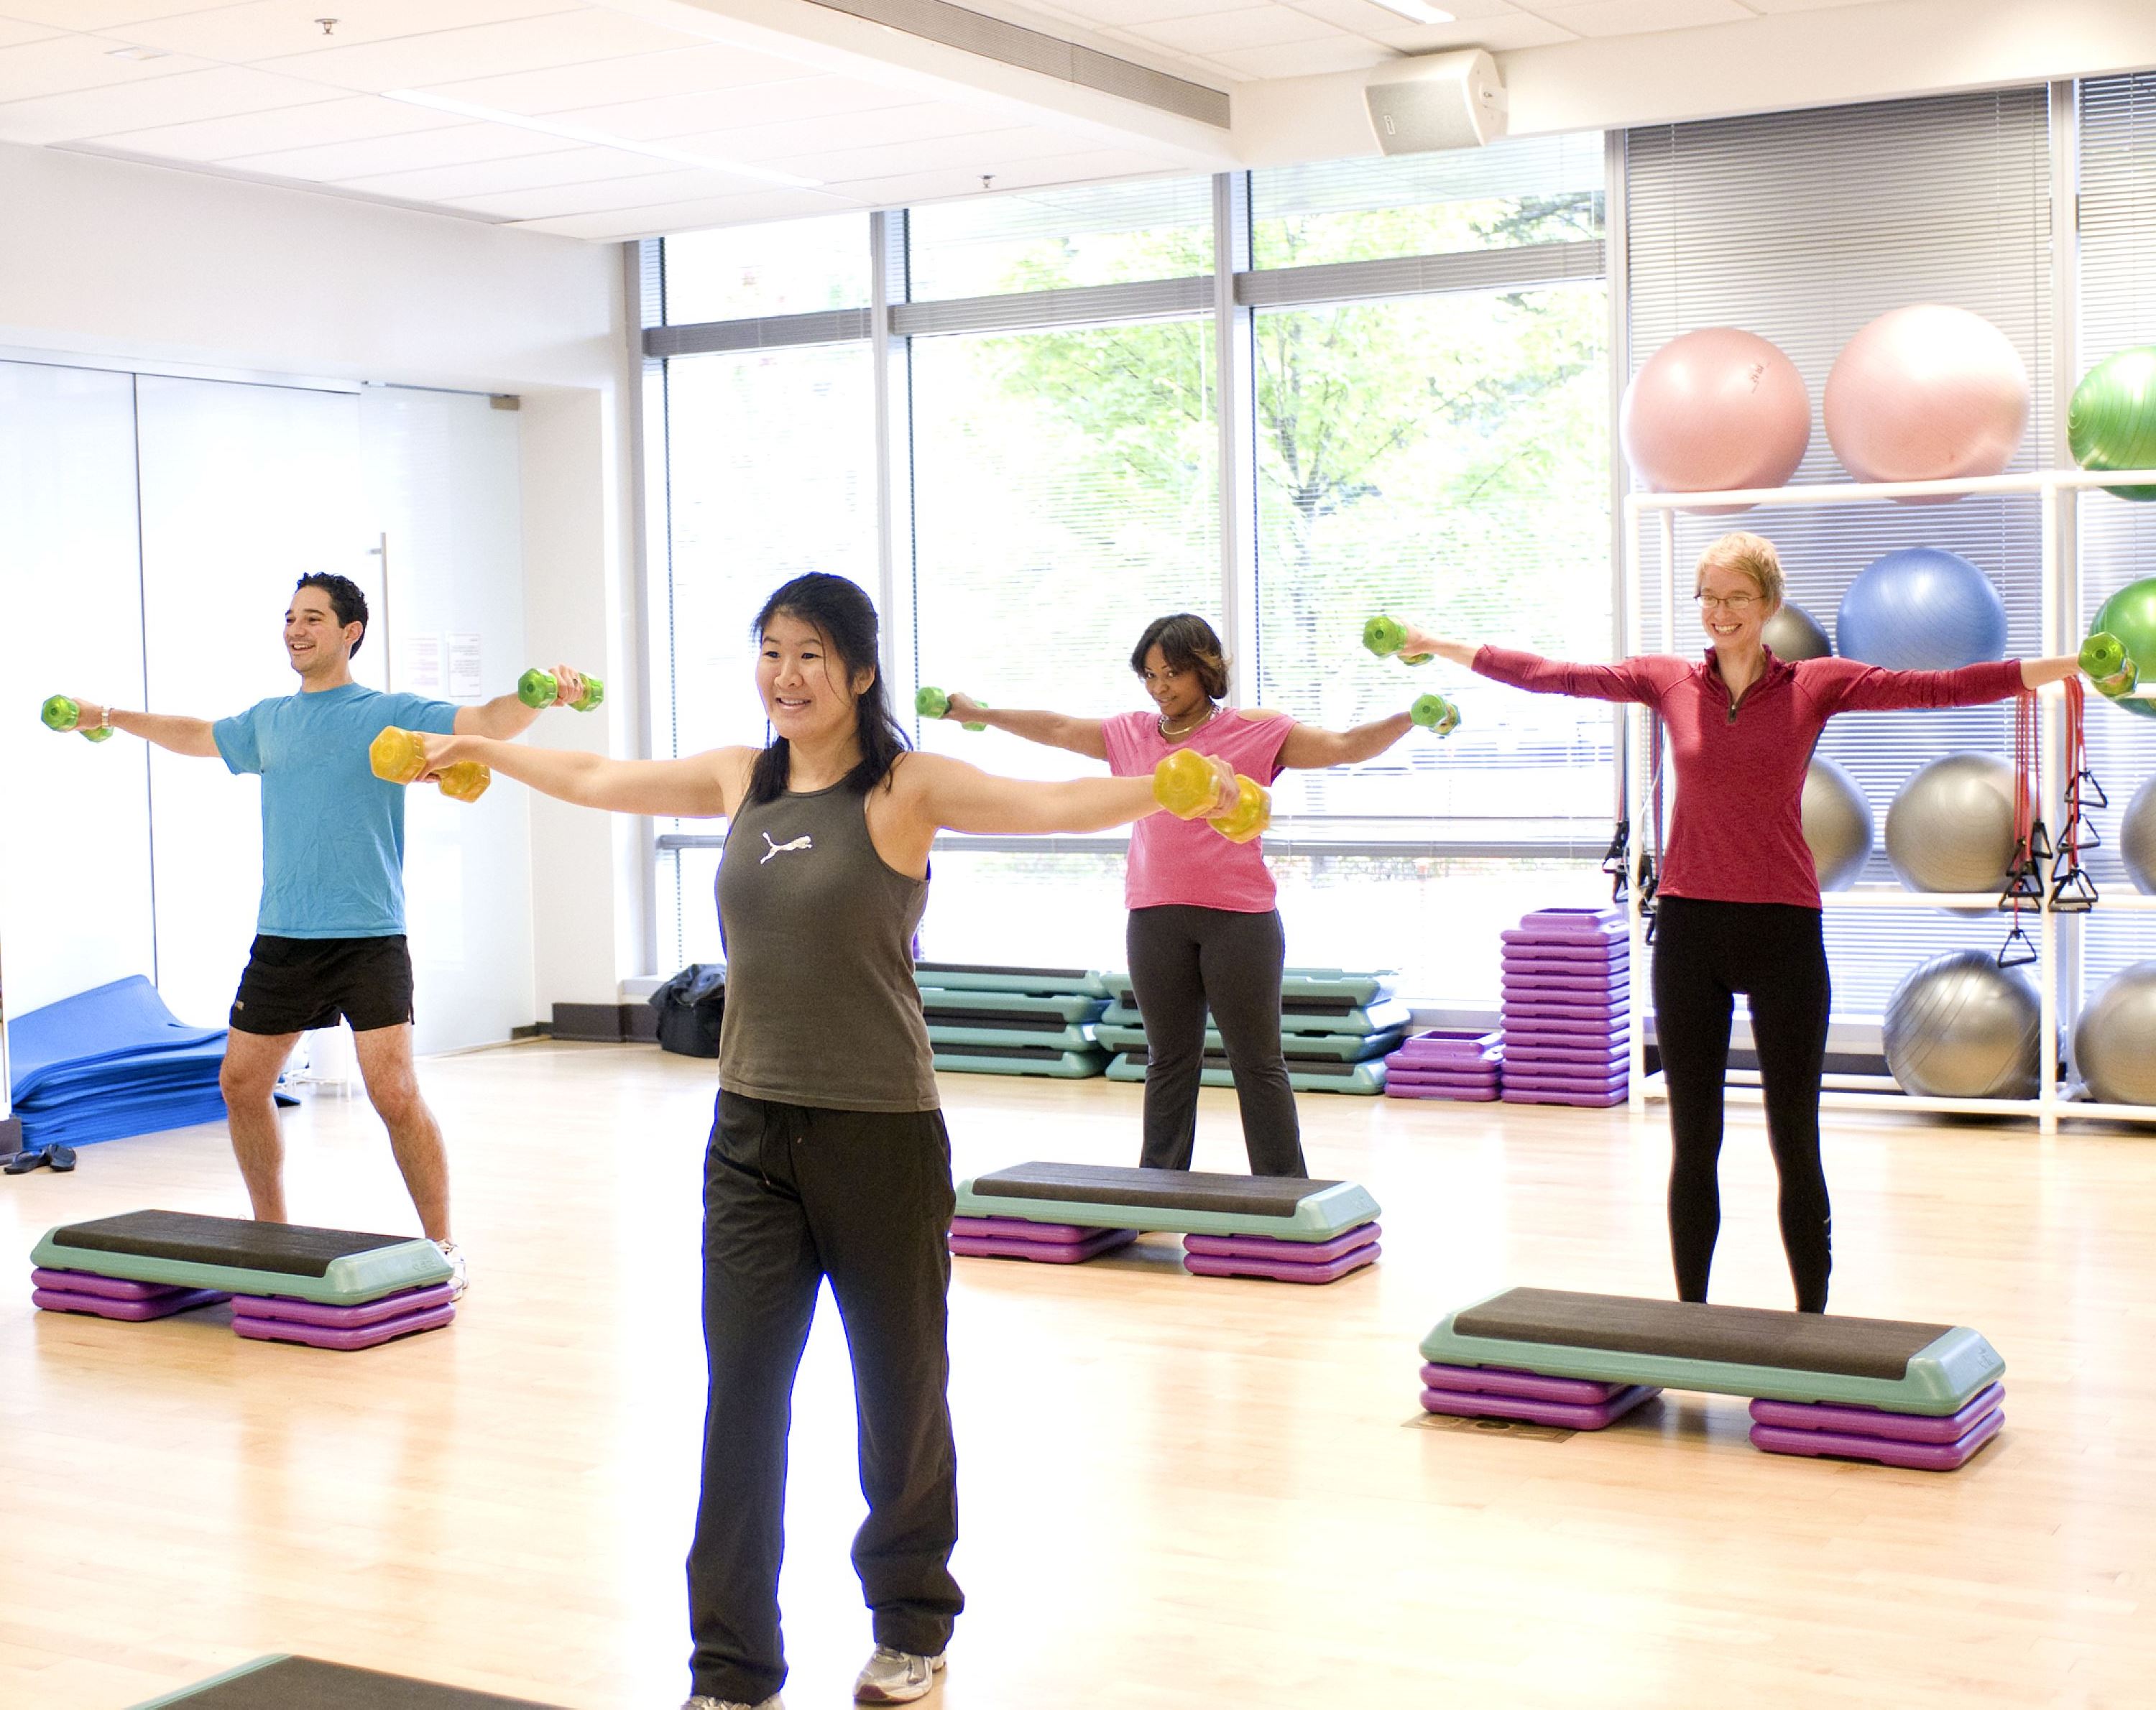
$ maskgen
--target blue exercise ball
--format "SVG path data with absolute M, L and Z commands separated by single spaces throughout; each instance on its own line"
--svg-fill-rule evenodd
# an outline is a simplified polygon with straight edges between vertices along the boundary
M 2007 617 L 2001 596 L 1981 569 L 1953 552 L 1921 546 L 1888 553 L 1859 573 L 1840 602 L 1836 620 L 1835 650 L 1843 657 L 1895 669 L 1947 669 L 2004 658 L 2007 642 Z

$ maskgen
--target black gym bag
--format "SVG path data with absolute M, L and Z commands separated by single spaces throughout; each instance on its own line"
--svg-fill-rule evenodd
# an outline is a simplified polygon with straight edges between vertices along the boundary
M 663 1050 L 699 1057 L 717 1057 L 725 998 L 725 964 L 690 964 L 652 994 L 647 1001 L 658 1011 L 658 1038 Z

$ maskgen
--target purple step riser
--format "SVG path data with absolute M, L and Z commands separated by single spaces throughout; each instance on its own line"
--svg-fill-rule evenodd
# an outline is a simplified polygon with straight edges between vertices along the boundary
M 275 1320 L 331 1329 L 355 1329 L 453 1303 L 456 1298 L 450 1283 L 444 1282 L 403 1291 L 362 1303 L 342 1304 L 310 1302 L 286 1297 L 234 1296 L 235 1317 Z
M 1816 1431 L 1917 1443 L 1953 1443 L 1969 1435 L 1984 1417 L 2004 1405 L 2004 1385 L 1994 1383 L 1951 1416 L 1913 1415 L 1835 1404 L 1808 1404 L 1756 1400 L 1751 1403 L 1751 1415 L 1755 1422 L 1783 1429 Z
M 356 1351 L 406 1336 L 443 1328 L 453 1322 L 456 1311 L 454 1303 L 405 1313 L 362 1326 L 339 1327 L 305 1323 L 282 1318 L 257 1318 L 235 1313 L 232 1324 L 236 1333 L 248 1339 L 291 1343 L 333 1351 Z
M 1373 1264 L 1381 1254 L 1381 1245 L 1373 1242 L 1325 1265 L 1285 1264 L 1266 1259 L 1186 1253 L 1183 1261 L 1186 1270 L 1200 1276 L 1258 1278 L 1308 1284 L 1328 1283 Z
M 147 1322 L 223 1301 L 227 1297 L 213 1290 L 182 1290 L 154 1299 L 127 1299 L 67 1291 L 40 1288 L 33 1291 L 32 1303 L 41 1310 L 95 1316 L 121 1322 Z
M 1953 1443 L 1922 1443 L 1837 1432 L 1792 1430 L 1761 1424 L 1753 1425 L 1749 1436 L 1754 1446 L 1768 1452 L 1790 1456 L 1856 1459 L 1914 1470 L 1945 1472 L 1958 1469 L 1999 1433 L 2005 1420 L 2003 1407 L 1989 1411 L 1968 1435 Z
M 1375 1242 L 1382 1234 L 1381 1226 L 1373 1221 L 1358 1226 L 1324 1242 L 1299 1242 L 1260 1236 L 1214 1236 L 1193 1233 L 1183 1236 L 1185 1252 L 1218 1257 L 1276 1258 L 1282 1262 L 1324 1264 Z
M 1450 1392 L 1509 1396 L 1576 1405 L 1601 1405 L 1632 1386 L 1625 1383 L 1553 1376 L 1515 1369 L 1489 1367 L 1466 1367 L 1426 1362 L 1419 1371 L 1424 1387 Z
M 1539 1400 L 1528 1398 L 1424 1388 L 1419 1399 L 1425 1411 L 1460 1417 L 1503 1419 L 1584 1431 L 1602 1430 L 1661 1392 L 1649 1386 L 1632 1386 L 1605 1403 L 1589 1405 Z

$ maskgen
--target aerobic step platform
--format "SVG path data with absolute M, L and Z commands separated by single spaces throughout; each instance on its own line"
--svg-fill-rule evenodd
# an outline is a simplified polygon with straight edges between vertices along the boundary
M 1170 1231 L 1184 1235 L 1185 1267 L 1197 1274 L 1261 1277 L 1304 1282 L 1330 1282 L 1378 1258 L 1378 1205 L 1356 1183 L 1032 1161 L 959 1183 L 950 1247 L 960 1256 L 1009 1257 L 1049 1262 L 1077 1262 L 1127 1243 L 1142 1231 Z
M 1620 909 L 1546 909 L 1525 914 L 1516 928 L 1502 933 L 1501 982 L 1503 1057 L 1499 1096 L 1506 1102 L 1609 1107 L 1625 1103 L 1629 1096 L 1629 1027 L 1630 991 L 1628 926 Z
M 1753 1397 L 1751 1441 L 1768 1452 L 1861 1459 L 1925 1470 L 1950 1470 L 1964 1463 L 2003 1427 L 2004 1360 L 1980 1334 L 1967 1328 L 1517 1288 L 1446 1317 L 1422 1341 L 1422 1405 L 1432 1413 L 1513 1418 L 1597 1430 L 1666 1387 Z
M 915 975 L 937 1069 L 952 1072 L 1042 1075 L 1068 1078 L 1098 1077 L 1106 1067 L 1109 1054 L 1095 1042 L 1094 1028 L 1108 1001 L 1104 976 L 1091 970 L 925 962 L 916 965 Z
M 1301 968 L 1286 970 L 1282 982 L 1281 1044 L 1291 1085 L 1298 1090 L 1373 1095 L 1384 1091 L 1386 1071 L 1381 1058 L 1406 1038 L 1408 1007 L 1393 998 L 1391 973 Z M 1101 1043 L 1120 1052 L 1106 1068 L 1110 1078 L 1137 1082 L 1146 1079 L 1147 1058 L 1143 1025 L 1127 973 L 1109 974 L 1106 981 L 1117 996 L 1095 1030 Z M 1208 1027 L 1201 1081 L 1205 1086 L 1233 1087 L 1233 1075 L 1219 1031 Z
M 429 1240 L 150 1210 L 54 1228 L 33 1249 L 33 1302 L 42 1309 L 133 1321 L 160 1318 L 231 1298 L 235 1332 L 251 1339 L 280 1339 L 346 1352 L 449 1323 L 454 1317 L 449 1263 Z
M 136 1706 L 133 1710 L 562 1710 L 558 1706 L 447 1686 L 299 1656 L 276 1655 L 261 1657 L 190 1687 Z

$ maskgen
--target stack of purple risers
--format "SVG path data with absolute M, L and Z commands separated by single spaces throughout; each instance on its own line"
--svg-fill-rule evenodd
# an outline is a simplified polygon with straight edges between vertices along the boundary
M 1861 1406 L 1782 1402 L 1763 1399 L 1752 1400 L 1750 1441 L 1759 1449 L 1773 1453 L 1858 1459 L 1917 1470 L 1952 1471 L 1964 1464 L 1998 1433 L 2005 1423 L 2003 1385 L 1993 1383 L 1950 1416 L 1921 1416 Z
M 1629 1027 L 1630 994 L 1628 929 L 1621 910 L 1550 908 L 1523 916 L 1518 928 L 1502 933 L 1503 1101 L 1605 1107 L 1625 1103 L 1629 1094 Z
M 1500 1098 L 1503 1052 L 1502 1033 L 1460 1030 L 1432 1030 L 1414 1034 L 1385 1059 L 1387 1097 L 1490 1103 Z
M 1602 1429 L 1661 1392 L 1658 1387 L 1556 1377 L 1514 1370 L 1424 1364 L 1422 1368 L 1421 1405 L 1429 1412 L 1456 1416 L 1495 1418 L 1588 1431 Z
M 357 1304 L 326 1304 L 280 1297 L 232 1296 L 218 1291 L 111 1278 L 82 1272 L 39 1267 L 33 1270 L 33 1303 L 43 1310 L 81 1313 L 128 1322 L 147 1321 L 230 1300 L 234 1303 L 233 1328 L 241 1337 L 297 1343 L 336 1351 L 353 1351 L 414 1333 L 441 1328 L 453 1321 L 456 1309 L 451 1286 L 445 1282 L 404 1290 Z

